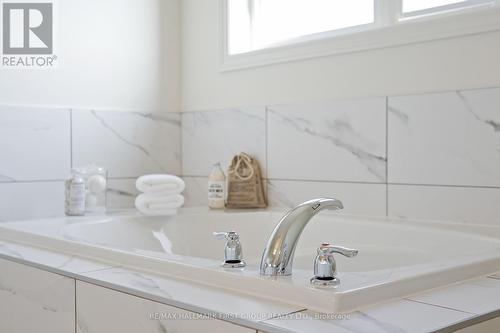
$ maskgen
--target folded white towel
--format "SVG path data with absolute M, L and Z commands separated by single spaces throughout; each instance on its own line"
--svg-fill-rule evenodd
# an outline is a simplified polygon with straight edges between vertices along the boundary
M 136 188 L 141 192 L 161 195 L 180 194 L 185 188 L 185 182 L 180 178 L 176 176 L 164 174 L 154 174 L 152 175 L 145 175 L 138 178 L 136 182 Z
M 142 213 L 146 215 L 173 215 L 177 214 L 177 209 L 181 207 L 184 203 L 184 198 L 182 195 L 178 194 L 166 196 L 161 196 L 150 194 L 142 194 L 136 197 L 135 204 L 136 208 Z

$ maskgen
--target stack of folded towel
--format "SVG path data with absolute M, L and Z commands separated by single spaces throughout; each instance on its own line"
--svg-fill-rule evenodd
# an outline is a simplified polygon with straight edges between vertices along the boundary
M 145 175 L 138 178 L 136 182 L 137 189 L 142 193 L 136 198 L 135 203 L 136 208 L 142 213 L 146 215 L 173 215 L 177 214 L 177 210 L 184 204 L 184 198 L 181 194 L 185 188 L 185 183 L 181 178 L 171 175 Z

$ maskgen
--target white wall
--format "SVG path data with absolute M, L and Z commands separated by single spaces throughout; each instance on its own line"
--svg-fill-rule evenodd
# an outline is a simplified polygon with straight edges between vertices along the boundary
M 0 72 L 0 104 L 58 106 L 76 108 L 122 109 L 133 109 L 163 111 L 178 111 L 180 104 L 179 81 L 179 0 L 56 0 L 56 17 L 57 21 L 56 40 L 56 53 L 59 58 L 59 67 L 51 70 L 4 70 Z
M 343 98 L 394 95 L 500 86 L 500 31 L 472 36 L 384 49 L 320 58 L 226 73 L 219 73 L 219 21 L 218 0 L 182 0 L 182 31 L 183 51 L 182 98 L 183 110 L 202 110 L 227 107 L 289 103 Z

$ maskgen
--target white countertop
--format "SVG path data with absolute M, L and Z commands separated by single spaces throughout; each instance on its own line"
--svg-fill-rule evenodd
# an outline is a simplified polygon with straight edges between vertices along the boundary
M 329 316 L 296 306 L 262 299 L 226 290 L 218 289 L 143 271 L 117 266 L 110 263 L 96 261 L 3 240 L 0 240 L 0 258 L 28 265 L 108 288 L 199 313 L 208 314 L 227 321 L 269 333 L 280 332 L 370 332 L 449 332 L 459 328 L 493 318 L 500 315 L 500 273 L 482 277 L 379 304 L 353 312 L 342 317 Z

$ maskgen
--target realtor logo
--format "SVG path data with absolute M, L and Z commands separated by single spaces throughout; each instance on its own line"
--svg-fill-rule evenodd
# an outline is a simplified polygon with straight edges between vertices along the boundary
M 52 1 L 27 3 L 23 2 L 18 2 L 14 1 L 3 1 L 2 6 L 2 45 L 3 54 L 2 63 L 3 67 L 52 67 L 54 61 L 57 57 L 54 54 L 54 44 L 53 5 Z

